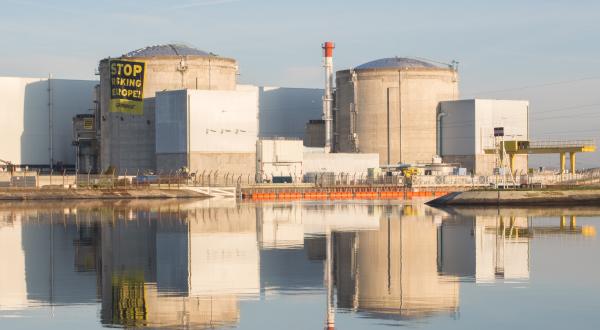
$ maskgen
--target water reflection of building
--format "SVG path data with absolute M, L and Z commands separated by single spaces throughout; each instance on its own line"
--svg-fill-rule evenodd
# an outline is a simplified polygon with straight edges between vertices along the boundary
M 256 236 L 256 225 L 254 209 L 234 207 L 230 208 L 198 208 L 174 212 L 170 211 L 153 214 L 138 214 L 138 220 L 133 223 L 121 221 L 103 225 L 102 232 L 103 285 L 102 316 L 106 324 L 139 325 L 154 327 L 206 327 L 235 325 L 239 320 L 239 296 L 257 296 L 259 288 L 258 251 Z
M 419 317 L 435 313 L 456 311 L 459 304 L 459 285 L 453 277 L 439 276 L 437 270 L 437 225 L 432 216 L 403 216 L 398 215 L 403 208 L 393 207 L 379 218 L 379 231 L 334 233 L 335 257 L 337 268 L 335 274 L 339 307 L 363 312 L 376 317 Z
M 22 248 L 22 223 L 19 216 L 10 213 L 2 214 L 0 221 L 0 310 L 10 310 L 25 307 L 27 304 L 27 293 L 25 267 L 25 254 Z
M 239 297 L 257 296 L 259 289 L 259 271 L 255 208 L 210 202 L 183 208 L 180 204 L 154 207 L 147 205 L 135 207 L 120 204 L 74 209 L 50 208 L 31 211 L 0 212 L 0 310 L 23 308 L 35 304 L 77 304 L 95 302 L 101 297 L 101 321 L 108 325 L 164 327 L 209 327 L 238 324 L 239 318 Z
M 460 215 L 451 217 L 422 205 L 389 205 L 342 203 L 328 204 L 294 203 L 259 205 L 212 200 L 191 203 L 119 203 L 75 208 L 71 207 L 9 211 L 0 211 L 0 310 L 15 309 L 35 304 L 76 304 L 102 301 L 101 320 L 107 326 L 190 327 L 236 326 L 240 320 L 240 301 L 257 298 L 261 289 L 265 296 L 297 290 L 304 294 L 323 294 L 323 288 L 338 295 L 336 300 L 328 293 L 328 304 L 378 318 L 424 317 L 436 313 L 451 313 L 459 307 L 457 275 L 488 281 L 497 278 L 520 279 L 529 278 L 529 242 L 532 236 L 560 235 L 564 237 L 585 234 L 574 217 L 536 227 L 524 217 L 485 215 Z M 327 321 L 333 321 L 334 308 L 329 308 Z M 333 271 L 332 281 L 328 280 L 329 266 Z
M 97 297 L 95 272 L 87 272 L 84 268 L 77 267 L 78 256 L 82 256 L 80 248 L 76 243 L 80 241 L 82 227 L 72 222 L 71 213 L 62 212 L 12 211 L 4 211 L 0 213 L 0 297 L 0 309 L 24 308 L 31 305 L 46 304 L 78 304 L 95 302 Z
M 377 230 L 379 225 L 378 219 L 383 206 L 348 204 L 313 205 L 299 202 L 282 204 L 260 205 L 256 207 L 256 216 L 258 227 L 258 239 L 260 247 L 260 275 L 261 285 L 266 295 L 273 294 L 286 290 L 291 291 L 299 290 L 308 291 L 321 290 L 323 286 L 323 275 L 324 267 L 323 262 L 326 253 L 325 235 L 327 231 L 346 231 Z
M 523 280 L 529 278 L 529 250 L 530 234 L 527 217 L 515 217 L 473 216 L 475 217 L 457 217 L 444 221 L 440 230 L 440 271 L 444 273 L 471 278 L 478 282 L 490 282 L 498 278 L 514 280 Z

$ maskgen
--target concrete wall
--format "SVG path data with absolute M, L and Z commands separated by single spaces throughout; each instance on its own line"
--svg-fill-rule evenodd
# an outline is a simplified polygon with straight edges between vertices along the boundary
M 254 153 L 258 131 L 258 88 L 251 86 L 241 86 L 237 91 L 210 91 L 188 90 L 190 106 L 190 150 L 194 152 L 241 152 Z
M 441 152 L 445 162 L 458 163 L 477 174 L 488 175 L 493 173 L 493 169 L 497 166 L 496 155 L 486 155 L 483 151 L 487 148 L 493 148 L 494 144 L 493 127 L 504 127 L 505 135 L 505 140 L 528 140 L 528 111 L 529 105 L 528 101 L 500 100 L 487 100 L 475 99 L 467 100 L 441 102 L 440 107 L 443 112 L 447 114 L 441 120 Z M 528 167 L 527 155 L 517 155 L 515 161 L 515 171 L 526 171 Z
M 125 58 L 134 61 L 144 61 L 146 65 L 146 71 L 144 83 L 144 115 L 134 115 L 119 113 L 113 113 L 109 112 L 110 94 L 110 73 L 108 59 L 102 60 L 99 65 L 101 81 L 100 87 L 101 123 L 101 168 L 104 170 L 112 164 L 122 173 L 126 168 L 129 172 L 139 169 L 156 169 L 156 161 L 154 103 L 153 99 L 157 91 L 187 89 L 210 90 L 234 90 L 236 86 L 237 62 L 232 59 L 216 57 L 194 56 L 165 56 L 161 57 Z M 177 70 L 183 60 L 187 69 L 183 72 Z
M 321 119 L 322 115 L 322 103 L 323 89 L 270 87 L 260 87 L 259 97 L 260 101 L 259 133 L 259 137 L 286 137 L 303 139 L 305 132 L 305 124 L 312 119 Z
M 493 174 L 493 170 L 497 167 L 496 155 L 476 155 L 475 174 L 486 174 L 490 175 Z M 526 174 L 528 170 L 528 155 L 516 155 L 514 162 L 514 171 L 518 174 Z M 504 166 L 508 166 L 508 158 Z
M 192 172 L 217 171 L 221 173 L 254 174 L 256 145 L 258 130 L 258 88 L 240 85 L 236 91 L 187 90 L 159 92 L 157 96 L 156 119 L 156 166 L 159 171 L 177 170 L 184 166 L 188 167 Z
M 312 121 L 306 124 L 305 129 L 304 146 L 309 147 L 318 147 L 323 148 L 325 144 L 325 123 L 322 119 L 317 121 Z
M 337 72 L 337 111 L 335 129 L 338 137 L 337 150 L 341 152 L 352 152 L 356 150 L 362 153 L 378 153 L 381 164 L 429 162 L 436 153 L 436 115 L 439 102 L 458 99 L 458 80 L 456 71 L 442 68 L 404 68 L 400 69 L 382 69 L 346 70 Z M 358 140 L 351 140 L 354 132 Z M 352 75 L 354 71 L 356 77 L 353 83 Z M 353 121 L 353 109 L 357 112 Z
M 48 166 L 50 161 L 49 147 L 50 135 L 49 131 L 48 84 L 48 78 L 0 77 L 0 131 L 3 140 L 0 147 L 0 159 L 10 161 L 15 164 L 26 165 Z M 78 113 L 90 113 L 89 109 L 93 108 L 93 90 L 98 81 L 56 79 L 50 79 L 53 109 L 53 156 L 55 164 L 59 162 L 70 165 L 75 165 L 75 150 L 72 144 L 72 118 Z
M 227 173 L 238 175 L 252 175 L 254 178 L 255 170 L 256 156 L 255 152 L 250 153 L 220 152 L 211 153 L 205 152 L 192 152 L 190 156 L 191 162 L 189 167 L 192 172 L 200 173 L 204 172 L 207 174 L 212 171 L 212 172 L 219 171 L 221 179 Z
M 167 173 L 171 171 L 176 171 L 185 167 L 189 168 L 188 159 L 188 155 L 185 151 L 184 153 L 156 153 L 156 170 L 160 173 Z

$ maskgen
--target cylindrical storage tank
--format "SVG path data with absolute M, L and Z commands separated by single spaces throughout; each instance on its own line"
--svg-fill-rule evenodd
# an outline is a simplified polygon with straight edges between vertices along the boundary
M 99 64 L 100 82 L 100 124 L 101 146 L 100 159 L 102 172 L 112 167 L 122 175 L 126 170 L 128 174 L 134 175 L 139 170 L 155 170 L 156 166 L 155 143 L 155 110 L 154 97 L 156 92 L 167 90 L 196 89 L 207 90 L 235 90 L 238 68 L 236 60 L 222 57 L 184 45 L 168 44 L 148 47 L 133 51 L 116 58 L 108 58 L 101 60 Z M 135 114 L 111 111 L 111 68 L 109 63 L 114 60 L 145 62 L 145 72 L 143 80 L 143 112 Z
M 337 71 L 336 79 L 335 151 L 343 152 L 378 153 L 381 164 L 431 162 L 436 153 L 436 144 L 437 113 L 440 101 L 458 99 L 458 74 L 453 67 L 440 67 L 420 60 L 396 57 L 381 59 L 366 63 L 350 70 Z

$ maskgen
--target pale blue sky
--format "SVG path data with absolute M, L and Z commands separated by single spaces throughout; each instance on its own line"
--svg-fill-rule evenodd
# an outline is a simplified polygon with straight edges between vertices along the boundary
M 240 65 L 240 82 L 264 85 L 318 87 L 322 86 L 320 42 L 327 40 L 336 41 L 335 69 L 348 68 L 376 58 L 392 56 L 415 56 L 449 62 L 454 59 L 460 61 L 461 93 L 463 97 L 517 98 L 531 100 L 531 129 L 533 138 L 557 138 L 600 137 L 600 1 L 411 1 L 395 0 L 347 1 L 217 0 L 111 0 L 101 1 L 65 0 L 0 0 L 0 75 L 45 76 L 52 72 L 56 77 L 92 79 L 98 60 L 107 56 L 115 56 L 150 44 L 181 42 L 237 59 Z M 582 166 L 600 166 L 600 157 L 583 155 L 579 159 Z

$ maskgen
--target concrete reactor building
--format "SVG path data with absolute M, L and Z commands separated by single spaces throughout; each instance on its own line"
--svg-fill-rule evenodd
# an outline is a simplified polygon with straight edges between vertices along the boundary
M 336 111 L 334 111 L 334 151 L 342 152 L 379 153 L 380 164 L 415 163 L 431 162 L 436 153 L 436 129 L 440 101 L 454 100 L 458 99 L 458 73 L 453 66 L 443 67 L 419 60 L 407 58 L 394 57 L 375 60 L 361 65 L 353 69 L 338 71 L 336 75 Z
M 100 153 L 101 171 L 111 166 L 122 172 L 126 170 L 156 169 L 155 122 L 155 104 L 154 97 L 157 91 L 187 89 L 232 91 L 236 89 L 236 81 L 238 66 L 236 60 L 224 57 L 182 45 L 167 44 L 167 45 L 152 46 L 130 52 L 117 58 L 106 58 L 99 62 L 100 82 L 100 118 L 98 118 L 101 149 Z M 134 65 L 142 62 L 142 72 L 127 71 L 128 65 Z M 124 92 L 115 96 L 115 90 Z M 116 100 L 122 100 L 119 106 Z M 134 103 L 125 105 L 122 103 Z

